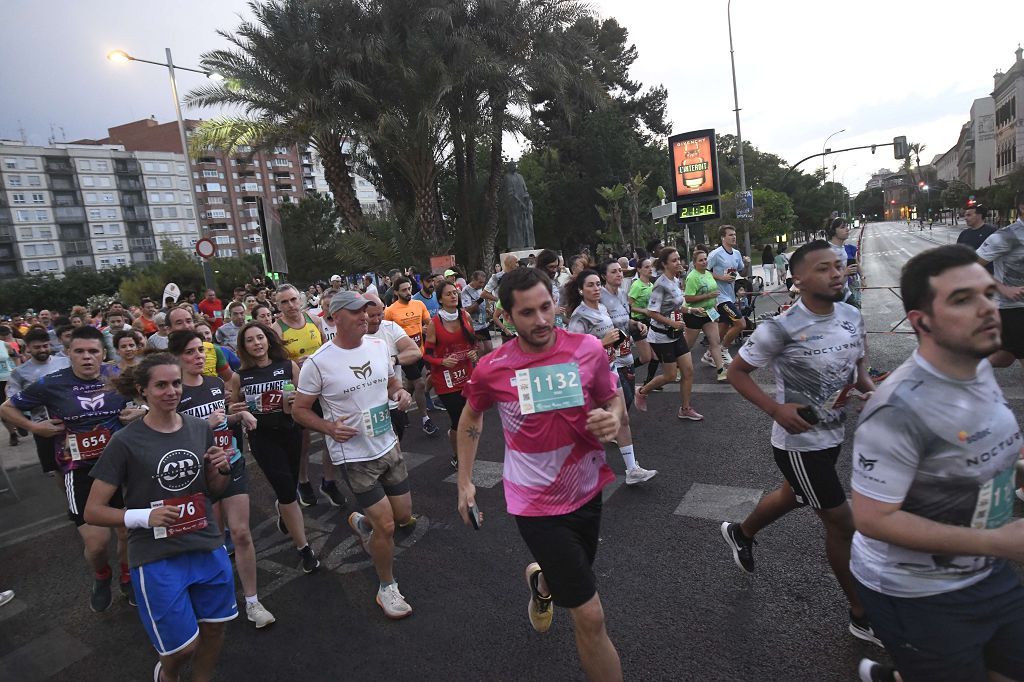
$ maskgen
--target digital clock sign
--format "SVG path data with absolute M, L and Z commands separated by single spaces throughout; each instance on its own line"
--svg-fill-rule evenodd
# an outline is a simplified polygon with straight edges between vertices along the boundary
M 709 200 L 701 201 L 685 205 L 679 206 L 676 215 L 678 221 L 683 222 L 710 220 L 720 217 L 720 200 L 717 198 Z

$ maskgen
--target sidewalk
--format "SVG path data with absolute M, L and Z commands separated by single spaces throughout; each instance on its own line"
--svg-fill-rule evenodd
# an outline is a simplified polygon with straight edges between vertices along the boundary
M 67 502 L 63 492 L 63 479 L 58 472 L 52 477 L 43 474 L 37 459 L 34 441 L 31 436 L 22 439 L 16 448 L 9 445 L 6 430 L 0 442 L 0 462 L 7 472 L 14 490 L 0 493 L 0 515 L 4 521 L 0 529 L 0 549 L 68 524 Z M 7 487 L 7 480 L 0 476 L 0 488 Z

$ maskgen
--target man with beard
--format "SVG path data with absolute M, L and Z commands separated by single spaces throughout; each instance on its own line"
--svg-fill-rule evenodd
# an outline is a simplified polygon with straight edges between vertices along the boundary
M 431 316 L 423 302 L 413 298 L 411 280 L 403 276 L 394 281 L 395 301 L 385 309 L 384 319 L 398 324 L 412 340 L 422 352 L 424 329 L 430 322 Z M 437 435 L 438 429 L 428 415 L 425 388 L 425 362 L 421 359 L 403 367 L 407 389 L 410 389 L 422 419 L 423 432 L 430 436 Z
M 14 396 L 44 376 L 65 368 L 69 366 L 69 358 L 64 355 L 50 355 L 50 335 L 43 329 L 35 328 L 29 330 L 24 339 L 29 359 L 14 369 L 6 385 L 5 399 Z M 54 438 L 33 434 L 39 460 L 43 473 L 52 474 L 57 468 L 54 453 Z M 29 416 L 35 422 L 47 421 L 49 417 L 45 408 L 41 407 L 31 411 Z
M 811 506 L 825 527 L 826 553 L 832 569 L 849 602 L 849 632 L 856 637 L 879 645 L 857 594 L 849 566 L 854 527 L 851 511 L 835 468 L 845 433 L 845 397 L 851 386 L 868 395 L 875 387 L 868 374 L 864 353 L 865 331 L 860 311 L 841 301 L 845 295 L 846 260 L 834 253 L 827 242 L 818 239 L 799 248 L 790 261 L 802 297 L 788 311 L 759 325 L 728 370 L 728 379 L 739 394 L 774 419 L 771 442 L 775 460 L 785 479 L 781 486 L 761 499 L 752 513 L 740 523 L 724 522 L 720 529 L 738 567 L 746 573 L 754 573 L 753 547 L 755 534 L 789 512 L 803 506 Z M 770 366 L 775 376 L 777 391 L 774 397 L 763 392 L 751 375 L 755 369 Z
M 854 437 L 852 500 L 855 524 L 851 567 L 862 602 L 874 628 L 904 680 L 1024 680 L 1024 587 L 1011 562 L 1024 561 L 1024 522 L 1013 519 L 1013 491 L 1022 441 L 1018 423 L 996 381 L 988 358 L 1002 343 L 996 284 L 969 247 L 949 245 L 918 254 L 905 263 L 901 278 L 901 298 L 919 344 L 913 355 L 894 371 L 866 406 Z M 884 667 L 866 659 L 861 662 L 861 679 L 887 679 Z

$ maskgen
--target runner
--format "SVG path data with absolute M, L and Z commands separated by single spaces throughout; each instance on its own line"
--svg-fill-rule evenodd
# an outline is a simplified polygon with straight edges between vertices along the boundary
M 849 602 L 849 630 L 855 637 L 878 644 L 857 593 L 849 566 L 853 524 L 850 508 L 835 469 L 844 435 L 845 394 L 852 385 L 866 396 L 875 388 L 867 372 L 864 350 L 864 324 L 859 310 L 840 301 L 845 295 L 845 262 L 833 252 L 828 243 L 819 239 L 799 247 L 790 262 L 802 294 L 798 302 L 784 313 L 761 323 L 729 368 L 727 377 L 738 393 L 774 419 L 771 440 L 775 461 L 786 479 L 778 489 L 761 498 L 753 512 L 741 523 L 724 522 L 720 528 L 738 567 L 748 573 L 754 573 L 753 546 L 755 534 L 794 509 L 809 505 L 819 517 L 825 529 L 826 554 L 832 569 Z M 761 390 L 750 375 L 756 368 L 772 366 L 777 388 L 774 399 Z
M 222 346 L 225 346 L 237 352 L 238 348 L 238 333 L 245 322 L 245 307 L 243 303 L 237 302 L 230 302 L 227 308 L 228 321 L 216 329 L 215 335 L 216 343 Z
M 384 319 L 385 306 L 378 296 L 370 294 L 363 297 L 375 304 L 366 308 L 368 325 L 367 335 L 385 342 L 392 360 L 396 375 L 401 379 L 401 372 L 403 367 L 419 362 L 423 357 L 420 349 L 397 323 Z M 405 411 L 400 409 L 397 402 L 389 401 L 389 408 L 392 424 L 400 442 L 403 438 L 405 429 L 408 425 L 409 419 Z
M 83 513 L 92 483 L 89 473 L 113 435 L 125 424 L 142 416 L 143 410 L 127 409 L 127 401 L 107 385 L 108 375 L 102 363 L 104 348 L 102 331 L 85 325 L 72 331 L 69 367 L 44 376 L 7 400 L 0 408 L 0 415 L 6 421 L 40 436 L 53 439 L 54 448 L 50 454 L 63 474 L 69 517 L 75 524 L 83 542 L 85 559 L 95 574 L 90 600 L 90 608 L 97 612 L 105 611 L 112 602 L 111 584 L 112 574 L 108 561 L 109 529 L 86 523 Z M 134 605 L 125 546 L 126 532 L 121 528 L 117 533 L 119 559 L 121 564 L 120 581 L 122 594 Z M 45 408 L 48 419 L 34 422 L 23 415 L 23 411 L 33 411 Z M 118 492 L 111 501 L 114 506 L 124 506 Z
M 423 331 L 430 321 L 430 314 L 426 306 L 420 301 L 413 300 L 412 283 L 409 278 L 403 276 L 395 279 L 394 290 L 397 299 L 385 309 L 384 319 L 398 324 L 423 352 Z M 431 437 L 439 432 L 427 413 L 426 384 L 424 373 L 425 363 L 422 359 L 413 364 L 403 366 L 406 388 L 411 391 L 420 414 L 424 433 Z
M 850 226 L 844 218 L 837 217 L 832 219 L 826 230 L 826 236 L 829 241 L 829 245 L 836 257 L 843 261 L 846 268 L 846 277 L 844 281 L 846 286 L 844 302 L 859 308 L 861 303 L 859 286 L 859 266 L 857 256 L 857 247 L 852 244 L 846 245 L 850 232 Z
M 462 389 L 471 376 L 478 357 L 476 336 L 473 332 L 470 315 L 460 308 L 460 295 L 456 285 L 443 279 L 437 289 L 437 297 L 441 307 L 426 329 L 424 360 L 431 365 L 430 379 L 434 389 L 449 416 L 451 425 L 448 434 L 453 454 L 450 463 L 453 468 L 458 466 L 457 445 L 457 429 L 465 401 L 462 394 Z
M 336 335 L 336 328 L 333 321 L 328 313 L 330 301 L 334 295 L 334 289 L 328 288 L 321 296 L 320 300 L 321 308 L 319 315 L 321 322 L 321 328 L 323 335 L 324 343 L 330 343 Z
M 653 279 L 654 261 L 649 258 L 642 258 L 638 263 L 636 276 L 631 282 L 628 292 L 628 297 L 632 319 L 649 327 L 650 321 L 647 310 L 650 294 L 653 289 Z M 656 376 L 659 363 L 647 337 L 639 338 L 634 337 L 634 341 L 637 348 L 641 365 L 646 365 L 648 369 L 646 380 L 648 382 Z
M 992 264 L 997 288 L 1002 332 L 1001 336 L 1002 346 L 991 358 L 992 365 L 999 368 L 1011 366 L 1016 358 L 1024 366 L 1024 192 L 1019 192 L 1016 197 L 1018 218 L 1016 222 L 992 234 L 977 250 L 979 261 L 984 265 Z
M 440 308 L 440 305 L 435 294 L 436 288 L 443 279 L 441 275 L 437 273 L 430 273 L 422 277 L 420 290 L 412 296 L 412 300 L 422 303 L 426 308 L 431 317 L 435 316 Z
M 117 352 L 114 338 L 118 333 L 131 328 L 127 323 L 128 319 L 124 312 L 116 309 L 112 309 L 107 312 L 104 321 L 106 324 L 101 330 L 104 335 L 107 360 L 115 363 L 119 362 L 120 358 Z
M 27 359 L 13 370 L 7 381 L 4 398 L 9 399 L 43 377 L 70 366 L 67 356 L 51 355 L 49 334 L 42 328 L 36 327 L 28 330 L 23 340 Z M 43 436 L 33 432 L 32 434 L 41 468 L 44 474 L 52 475 L 58 469 L 54 455 L 56 445 L 54 436 Z M 25 413 L 27 417 L 38 422 L 49 421 L 49 416 L 45 408 L 41 406 Z
M 204 361 L 203 376 L 217 376 L 226 382 L 230 380 L 233 374 L 227 359 L 222 350 L 209 341 L 203 341 L 204 353 Z M 188 310 L 181 307 L 171 308 L 167 315 L 167 322 L 170 332 L 179 331 L 195 331 L 196 325 L 194 315 Z
M 396 522 L 403 524 L 412 521 L 412 505 L 407 469 L 390 422 L 389 400 L 397 402 L 400 410 L 411 406 L 411 398 L 396 378 L 387 345 L 378 339 L 364 337 L 368 329 L 366 308 L 374 303 L 353 292 L 344 291 L 335 294 L 328 311 L 339 330 L 334 341 L 316 351 L 301 368 L 298 390 L 292 409 L 294 419 L 303 426 L 324 433 L 332 463 L 345 466 L 350 486 L 365 513 L 352 512 L 348 521 L 373 560 L 380 583 L 376 601 L 388 618 L 399 619 L 411 615 L 412 609 L 400 591 L 393 574 L 394 543 L 393 538 Z M 313 412 L 312 404 L 319 399 L 324 409 L 323 419 Z
M 151 336 L 157 332 L 157 325 L 154 318 L 158 311 L 156 304 L 150 298 L 143 298 L 140 303 L 141 307 L 141 315 L 133 322 L 133 326 L 147 337 Z M 42 317 L 42 311 L 39 316 Z
M 556 318 L 555 322 L 556 326 L 564 329 L 568 323 L 569 313 L 567 312 L 565 302 L 561 300 L 563 297 L 561 287 L 555 286 L 554 282 L 558 274 L 559 262 L 559 256 L 555 251 L 548 249 L 544 249 L 537 255 L 535 266 L 544 270 L 552 281 L 552 294 L 556 309 Z
M 220 526 L 231 532 L 235 561 L 246 602 L 247 618 L 259 628 L 275 622 L 274 616 L 258 601 L 255 551 L 249 525 L 250 504 L 246 463 L 231 425 L 241 423 L 247 431 L 256 427 L 256 418 L 249 411 L 239 410 L 227 415 L 225 384 L 217 377 L 204 376 L 202 372 L 205 363 L 204 342 L 200 334 L 193 331 L 175 331 L 169 337 L 169 351 L 178 359 L 182 369 L 182 390 L 178 412 L 205 419 L 213 430 L 216 445 L 226 452 L 231 469 L 231 480 L 217 498 L 214 510 Z
M 481 296 L 486 280 L 486 274 L 482 271 L 478 270 L 473 272 L 467 285 L 461 290 L 461 301 L 462 309 L 471 317 L 474 333 L 478 340 L 478 353 L 482 356 L 493 350 L 487 306 L 488 301 Z
M 677 414 L 678 419 L 701 421 L 704 417 L 691 406 L 693 375 L 693 365 L 689 347 L 684 336 L 683 313 L 694 314 L 697 309 L 685 305 L 683 293 L 679 285 L 679 278 L 685 267 L 678 251 L 671 247 L 664 247 L 659 255 L 658 260 L 662 273 L 655 282 L 648 301 L 647 312 L 652 321 L 648 337 L 655 355 L 663 365 L 662 374 L 651 379 L 643 386 L 636 389 L 635 404 L 639 410 L 647 412 L 647 394 L 677 380 L 677 375 L 681 374 L 680 389 L 681 406 Z
M 274 328 L 276 333 L 280 336 L 280 332 L 277 329 L 274 320 L 274 314 L 270 304 L 257 304 L 253 312 L 253 319 L 269 327 Z
M 297 501 L 298 472 L 302 442 L 302 431 L 291 418 L 291 406 L 294 399 L 294 385 L 299 375 L 298 365 L 289 358 L 283 344 L 274 331 L 258 322 L 248 322 L 239 332 L 242 366 L 228 386 L 232 414 L 245 410 L 255 416 L 257 425 L 247 433 L 251 452 L 275 493 L 275 507 L 278 517 L 277 528 L 290 536 L 301 559 L 303 572 L 310 573 L 318 569 L 321 563 L 309 545 L 305 534 L 304 519 Z
M 129 554 L 140 619 L 159 656 L 152 678 L 156 681 L 175 682 L 186 664 L 191 663 L 193 680 L 212 679 L 228 622 L 238 615 L 230 563 L 212 509 L 211 496 L 223 491 L 231 479 L 226 453 L 214 444 L 214 436 L 207 421 L 175 412 L 181 393 L 181 371 L 174 356 L 158 352 L 120 376 L 117 383 L 125 397 L 145 402 L 149 409 L 145 417 L 115 434 L 102 457 L 91 470 L 94 480 L 85 511 L 93 527 L 110 527 L 129 532 Z M 119 507 L 122 488 L 128 509 Z
M 918 349 L 884 382 L 863 412 L 855 434 L 852 497 L 855 524 L 851 568 L 868 616 L 904 680 L 1024 680 L 1024 585 L 1011 562 L 1024 561 L 1024 522 L 1013 518 L 1013 488 L 1022 440 L 1018 422 L 994 376 L 988 357 L 1001 346 L 995 283 L 967 246 L 942 246 L 916 255 L 903 266 L 900 291 L 907 317 L 918 338 Z M 861 664 L 862 675 L 873 666 L 866 658 Z
M 207 289 L 204 295 L 204 299 L 198 303 L 196 307 L 198 312 L 204 317 L 206 322 L 210 325 L 212 331 L 216 332 L 224 322 L 224 304 L 217 298 L 216 293 L 213 289 Z
M 170 330 L 167 321 L 165 313 L 161 312 L 154 315 L 153 321 L 157 329 L 156 333 L 149 336 L 145 343 L 145 348 L 160 351 L 165 351 L 167 347 L 167 337 Z
M 742 274 L 750 263 L 749 257 L 743 255 L 735 248 L 737 239 L 735 227 L 723 224 L 719 229 L 720 246 L 709 253 L 707 266 L 719 284 L 716 309 L 719 314 L 720 335 L 722 342 L 722 357 L 726 365 L 732 362 L 732 357 L 728 348 L 743 330 L 743 324 L 735 303 L 734 283 Z
M 604 443 L 615 438 L 625 417 L 625 407 L 600 342 L 591 336 L 569 333 L 554 326 L 555 309 L 550 279 L 539 267 L 514 270 L 502 279 L 499 295 L 517 330 L 517 339 L 483 358 L 464 390 L 467 402 L 459 424 L 458 510 L 465 523 L 484 521 L 477 509 L 472 473 L 487 410 L 497 404 L 505 441 L 504 490 L 509 514 L 515 516 L 519 532 L 536 561 L 526 567 L 525 576 L 530 594 L 528 613 L 533 629 L 546 633 L 552 623 L 553 603 L 572 611 L 578 653 L 584 672 L 592 680 L 622 680 L 621 662 L 605 628 L 604 613 L 592 566 L 598 549 L 603 487 L 615 479 L 605 460 Z M 564 386 L 562 394 L 548 387 Z
M 720 317 L 716 307 L 718 292 L 718 284 L 712 273 L 707 270 L 708 254 L 699 250 L 694 252 L 693 259 L 694 269 L 687 274 L 685 285 L 685 300 L 687 304 L 695 306 L 695 312 L 686 314 L 683 318 L 686 329 L 685 338 L 688 347 L 694 347 L 699 335 L 703 330 L 710 349 L 702 358 L 702 362 L 716 369 L 718 381 L 726 381 L 727 377 L 717 321 Z
M 119 374 L 129 367 L 136 365 L 140 359 L 139 352 L 141 351 L 139 342 L 142 337 L 140 333 L 133 329 L 124 329 L 116 334 L 113 339 L 113 345 L 116 350 L 118 360 L 110 365 L 115 371 L 115 376 Z
M 240 366 L 240 360 L 237 354 L 231 347 L 225 346 L 215 342 L 215 336 L 213 331 L 209 324 L 204 321 L 200 321 L 194 325 L 194 331 L 199 333 L 203 341 L 213 344 L 216 350 L 225 357 L 229 367 L 234 373 Z

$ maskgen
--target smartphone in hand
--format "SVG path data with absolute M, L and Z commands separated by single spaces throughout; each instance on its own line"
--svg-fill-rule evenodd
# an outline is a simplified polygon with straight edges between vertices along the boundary
M 475 503 L 469 506 L 468 512 L 470 520 L 475 530 L 480 530 L 481 524 L 481 518 L 479 509 Z

